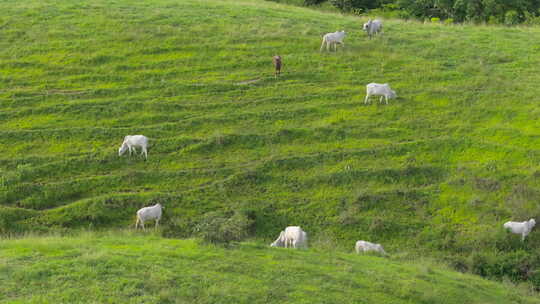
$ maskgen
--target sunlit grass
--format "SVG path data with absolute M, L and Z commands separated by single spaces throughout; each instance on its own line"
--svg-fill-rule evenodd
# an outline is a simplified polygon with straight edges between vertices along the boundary
M 299 251 L 272 248 L 253 242 L 242 244 L 233 249 L 201 245 L 193 240 L 173 240 L 163 239 L 152 233 L 146 234 L 123 231 L 103 233 L 81 233 L 70 237 L 48 236 L 36 237 L 31 235 L 20 239 L 2 240 L 0 246 L 0 301 L 7 303 L 41 303 L 46 302 L 67 303 L 122 302 L 176 303 L 411 303 L 539 303 L 535 299 L 505 285 L 446 270 L 426 261 L 420 264 L 401 263 L 375 256 L 360 256 L 349 253 L 329 253 L 321 250 Z
M 370 41 L 361 30 L 361 18 L 255 0 L 224 1 L 218 0 L 30 1 L 0 1 L 0 233 L 96 228 L 128 227 L 137 209 L 158 200 L 168 206 L 163 225 L 171 231 L 189 235 L 174 223 L 196 222 L 206 211 L 247 206 L 257 211 L 254 237 L 270 240 L 286 224 L 299 224 L 314 236 L 328 234 L 336 239 L 338 249 L 348 248 L 360 237 L 383 243 L 389 251 L 401 251 L 404 257 L 433 256 L 475 272 L 471 256 L 479 252 L 503 257 L 521 250 L 533 261 L 537 261 L 540 237 L 533 232 L 525 244 L 513 243 L 513 236 L 500 234 L 502 222 L 540 216 L 538 172 L 540 168 L 538 110 L 540 49 L 537 42 L 540 28 L 448 26 L 385 19 L 385 34 Z M 117 150 L 126 134 L 143 134 L 151 138 L 150 159 L 118 157 Z M 363 105 L 365 85 L 370 82 L 390 83 L 400 97 L 386 105 Z M 321 34 L 341 29 L 348 31 L 345 48 L 336 53 L 319 52 Z M 528 268 L 515 277 L 539 282 L 538 262 L 523 261 Z M 271 57 L 278 53 L 284 58 L 283 75 L 274 79 Z

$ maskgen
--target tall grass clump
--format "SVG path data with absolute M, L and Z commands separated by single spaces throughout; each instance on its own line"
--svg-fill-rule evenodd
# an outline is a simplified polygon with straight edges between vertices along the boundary
M 205 214 L 202 218 L 199 223 L 196 224 L 194 228 L 194 235 L 199 237 L 204 241 L 215 244 L 229 245 L 233 242 L 238 242 L 243 240 L 249 236 L 250 229 L 253 223 L 246 215 L 241 212 L 230 211 L 232 212 L 213 211 Z

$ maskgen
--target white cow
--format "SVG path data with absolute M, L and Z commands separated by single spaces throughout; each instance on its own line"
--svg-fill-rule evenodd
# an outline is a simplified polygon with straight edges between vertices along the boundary
M 373 20 L 369 19 L 367 23 L 364 23 L 363 28 L 364 32 L 365 30 L 367 34 L 370 39 L 371 39 L 373 35 L 377 34 L 382 31 L 382 21 L 378 19 Z
M 387 83 L 383 84 L 373 83 L 369 83 L 371 84 L 366 85 L 366 96 L 364 102 L 365 104 L 368 103 L 370 97 L 373 96 L 381 96 L 380 99 L 380 103 L 382 103 L 384 97 L 387 105 L 388 103 L 388 99 L 391 99 L 397 97 L 395 91 L 391 90 L 390 86 Z
M 330 46 L 332 45 L 334 46 L 334 50 L 337 51 L 337 44 L 341 44 L 344 48 L 344 44 L 343 40 L 346 35 L 345 31 L 341 30 L 343 31 L 337 31 L 333 33 L 328 33 L 323 36 L 322 44 L 320 50 L 321 51 L 323 50 L 325 43 L 326 45 L 326 50 L 328 51 Z
M 135 226 L 136 230 L 139 224 L 140 224 L 143 230 L 145 230 L 144 222 L 150 220 L 154 220 L 155 218 L 155 227 L 156 229 L 158 225 L 162 215 L 162 209 L 164 209 L 161 204 L 155 204 L 157 205 L 142 208 L 137 211 L 137 218 Z
M 307 248 L 307 243 L 308 239 L 307 237 L 307 233 L 302 230 L 299 226 L 288 226 L 285 230 L 281 232 L 279 236 L 270 246 L 273 247 L 283 247 L 287 248 L 291 247 L 296 249 L 297 248 Z
M 521 234 L 522 238 L 522 241 L 524 241 L 525 237 L 529 234 L 535 225 L 536 224 L 535 219 L 530 219 L 529 221 L 519 222 L 515 222 L 511 221 L 507 222 L 504 224 L 504 228 L 510 230 L 512 233 L 517 234 Z
M 375 251 L 386 255 L 386 253 L 383 248 L 380 244 L 373 243 L 365 241 L 361 240 L 357 241 L 355 245 L 355 249 L 356 253 L 360 254 L 362 252 Z
M 147 158 L 148 137 L 141 135 L 127 135 L 125 137 L 121 147 L 119 149 L 119 156 L 123 155 L 128 149 L 130 153 L 131 156 L 133 150 L 134 151 L 136 152 L 136 147 L 140 147 L 141 149 L 141 155 L 144 154 L 146 160 Z

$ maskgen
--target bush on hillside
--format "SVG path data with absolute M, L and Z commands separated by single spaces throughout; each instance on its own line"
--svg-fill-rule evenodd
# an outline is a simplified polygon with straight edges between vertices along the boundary
M 401 9 L 396 3 L 389 3 L 387 4 L 383 4 L 379 7 L 374 9 L 369 9 L 369 14 L 373 16 L 378 16 L 386 18 L 391 18 L 410 19 L 411 17 L 406 11 Z
M 540 1 L 500 0 L 472 0 L 468 1 L 458 0 L 395 0 L 394 2 L 403 10 L 404 10 L 412 16 L 419 18 L 439 18 L 444 19 L 451 18 L 459 22 L 467 21 L 472 22 L 503 23 L 509 25 L 514 25 L 524 21 L 523 16 L 528 15 L 533 18 L 539 16 Z
M 4 234 L 21 232 L 24 230 L 20 222 L 21 221 L 36 215 L 38 212 L 31 210 L 19 208 L 0 207 L 0 234 Z
M 537 270 L 540 266 L 540 256 L 536 255 L 524 250 L 517 250 L 510 252 L 501 252 L 497 253 L 479 252 L 472 254 L 469 258 L 469 267 L 473 273 L 486 277 L 498 279 L 507 278 L 514 282 L 525 281 L 531 281 L 535 286 L 535 288 L 539 289 L 540 285 L 538 285 L 540 277 Z
M 328 0 L 304 0 L 304 5 L 309 6 L 314 5 L 318 5 L 323 3 L 327 1 Z
M 361 0 L 330 0 L 331 4 L 343 12 L 347 12 L 360 13 L 368 9 L 375 8 L 379 6 L 377 2 L 379 1 Z
M 524 12 L 524 24 L 529 25 L 540 25 L 540 16 L 537 15 L 539 14 L 535 14 L 530 12 Z
M 167 220 L 165 225 L 163 226 L 162 233 L 163 236 L 169 238 L 187 238 L 192 235 L 193 231 L 194 222 L 189 219 L 177 217 L 172 217 Z M 168 213 L 164 213 L 164 215 Z
M 228 212 L 214 211 L 208 213 L 202 217 L 198 224 L 195 225 L 194 234 L 206 242 L 216 244 L 228 245 L 232 242 L 236 242 L 244 240 L 248 235 L 253 222 L 244 212 L 238 211 Z
M 505 13 L 504 21 L 505 25 L 516 25 L 520 23 L 520 19 L 519 14 L 518 12 L 514 10 L 510 10 Z

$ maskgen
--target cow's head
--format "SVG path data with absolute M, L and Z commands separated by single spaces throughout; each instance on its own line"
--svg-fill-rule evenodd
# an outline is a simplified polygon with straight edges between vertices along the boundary
M 128 149 L 128 148 L 127 144 L 123 143 L 121 147 L 119 148 L 118 153 L 119 151 L 119 156 L 123 155 Z
M 270 246 L 273 247 L 284 247 L 284 231 L 281 231 L 280 235 L 279 236 Z
M 363 30 L 366 31 L 368 30 L 371 25 L 372 21 L 373 20 L 369 19 L 368 22 L 364 23 L 363 26 Z

